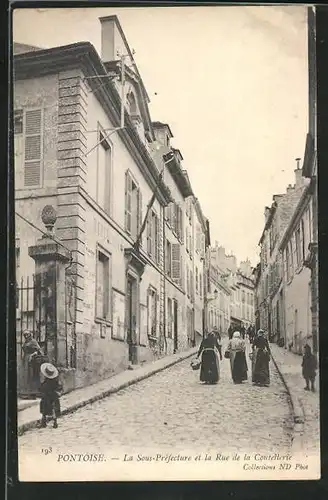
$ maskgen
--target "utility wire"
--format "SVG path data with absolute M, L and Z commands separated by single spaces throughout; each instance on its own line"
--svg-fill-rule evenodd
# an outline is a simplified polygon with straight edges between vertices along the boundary
M 48 237 L 49 237 L 49 234 L 32 223 L 19 213 L 15 211 L 15 214 L 18 216 L 28 224 L 32 227 L 37 230 L 44 235 Z M 52 239 L 58 244 L 64 248 L 68 251 L 69 251 L 71 257 L 71 250 L 63 244 L 53 236 L 51 236 L 51 240 Z

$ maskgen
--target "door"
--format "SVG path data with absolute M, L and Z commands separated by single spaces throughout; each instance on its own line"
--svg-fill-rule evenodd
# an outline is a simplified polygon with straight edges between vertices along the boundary
M 128 274 L 127 283 L 127 301 L 126 305 L 127 331 L 127 340 L 129 352 L 129 361 L 136 364 L 136 341 L 137 313 L 137 284 L 136 279 L 129 275 Z
M 176 300 L 173 300 L 173 318 L 174 338 L 174 354 L 178 349 L 178 305 Z

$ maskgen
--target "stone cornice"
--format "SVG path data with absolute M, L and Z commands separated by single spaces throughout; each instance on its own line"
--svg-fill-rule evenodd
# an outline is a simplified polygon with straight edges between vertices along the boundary
M 106 75 L 106 69 L 93 45 L 88 42 L 81 42 L 75 44 L 20 54 L 14 56 L 14 65 L 15 79 L 20 80 L 44 76 L 79 67 L 86 76 Z M 137 164 L 151 188 L 155 190 L 157 185 L 159 186 L 156 193 L 157 197 L 161 204 L 166 205 L 173 200 L 169 189 L 161 179 L 157 168 L 146 147 L 142 142 L 127 112 L 125 112 L 125 121 L 126 127 L 117 132 Z M 114 126 L 119 127 L 120 123 L 120 97 L 109 76 L 108 85 L 104 86 L 104 79 L 91 78 L 88 83 L 91 88 L 98 88 L 97 97 Z

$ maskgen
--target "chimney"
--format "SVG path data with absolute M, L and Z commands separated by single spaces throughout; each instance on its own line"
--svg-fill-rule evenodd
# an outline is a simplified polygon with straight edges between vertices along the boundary
M 298 167 L 294 170 L 295 176 L 295 183 L 296 189 L 297 189 L 303 186 L 304 182 L 304 179 L 302 175 L 302 170 L 300 167 L 300 158 L 296 158 L 297 166 Z
M 105 17 L 100 17 L 99 20 L 101 24 L 101 58 L 104 64 L 118 59 L 118 57 L 115 53 L 115 27 L 116 29 L 115 22 L 115 16 L 109 16 Z

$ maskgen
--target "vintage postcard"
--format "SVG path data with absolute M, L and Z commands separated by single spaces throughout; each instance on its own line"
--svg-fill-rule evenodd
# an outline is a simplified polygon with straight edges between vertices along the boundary
M 199 6 L 187 7 L 20 9 L 13 10 L 13 129 L 15 183 L 17 388 L 19 481 L 43 481 L 300 480 L 320 478 L 319 339 L 318 313 L 315 7 L 304 6 Z

